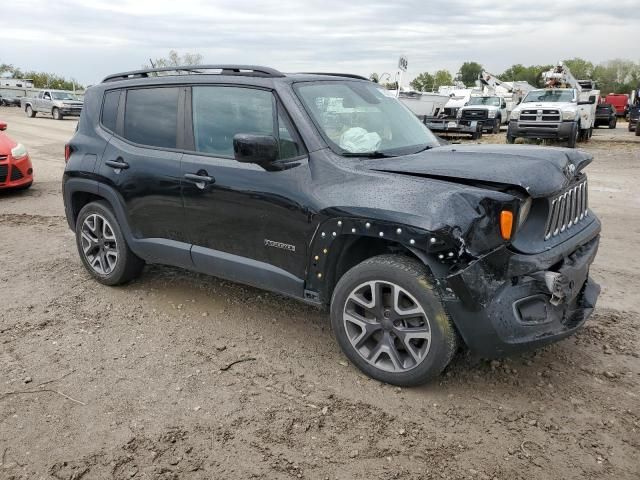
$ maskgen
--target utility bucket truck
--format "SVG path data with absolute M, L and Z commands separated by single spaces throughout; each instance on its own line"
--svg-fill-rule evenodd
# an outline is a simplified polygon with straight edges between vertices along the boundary
M 478 83 L 481 88 L 481 94 L 472 94 L 465 104 L 456 112 L 459 124 L 466 125 L 474 121 L 482 123 L 482 129 L 495 134 L 499 133 L 501 126 L 508 123 L 510 114 L 515 106 L 529 90 L 534 88 L 525 82 L 511 83 L 503 82 L 489 72 L 483 71 L 479 76 Z
M 544 73 L 545 88 L 532 90 L 526 94 L 523 100 L 511 113 L 507 134 L 507 143 L 514 143 L 515 139 L 519 137 L 527 138 L 567 140 L 569 148 L 575 148 L 577 141 L 587 141 L 591 136 L 596 117 L 595 112 L 599 96 L 599 91 L 595 90 L 593 82 L 583 80 L 579 81 L 574 78 L 569 69 L 560 61 L 557 66 Z

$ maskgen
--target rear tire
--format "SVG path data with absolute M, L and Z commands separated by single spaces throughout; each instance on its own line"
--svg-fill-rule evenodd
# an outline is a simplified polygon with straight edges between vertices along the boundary
M 52 113 L 53 119 L 58 120 L 62 120 L 63 118 L 63 116 L 59 109 L 56 107 L 55 107 L 52 109 Z
M 123 284 L 132 280 L 140 275 L 145 263 L 130 250 L 115 216 L 106 202 L 98 201 L 89 203 L 81 209 L 76 222 L 76 243 L 80 257 L 87 271 L 100 283 L 111 286 Z
M 617 126 L 617 118 L 614 118 L 609 124 L 609 129 L 615 129 Z
M 26 115 L 30 118 L 34 118 L 36 115 L 36 113 L 31 106 L 32 105 L 27 105 L 26 110 L 25 108 Z
M 457 350 L 458 342 L 457 333 L 432 285 L 427 268 L 419 261 L 402 255 L 388 254 L 370 258 L 355 266 L 342 276 L 335 288 L 331 304 L 331 324 L 339 345 L 351 362 L 367 375 L 382 382 L 403 386 L 417 386 L 437 377 L 449 363 Z
M 638 125 L 638 122 L 635 127 L 635 136 L 640 136 L 640 129 Z

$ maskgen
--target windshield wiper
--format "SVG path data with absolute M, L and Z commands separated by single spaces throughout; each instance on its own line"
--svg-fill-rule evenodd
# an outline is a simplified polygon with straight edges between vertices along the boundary
M 395 155 L 391 155 L 378 151 L 372 151 L 370 152 L 342 152 L 341 155 L 347 157 L 352 157 L 377 158 L 391 158 Z
M 416 154 L 424 151 L 429 150 L 434 148 L 434 146 L 430 145 L 426 145 L 426 146 L 414 152 L 412 152 L 412 154 Z

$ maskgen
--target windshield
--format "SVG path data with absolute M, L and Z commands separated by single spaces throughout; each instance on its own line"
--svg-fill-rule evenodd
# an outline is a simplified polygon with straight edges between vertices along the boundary
M 375 153 L 389 155 L 400 155 L 414 153 L 427 148 L 439 145 L 438 140 L 419 120 L 409 109 L 402 104 L 388 91 L 372 83 L 341 81 L 331 82 L 330 81 L 297 83 L 295 89 L 300 99 L 325 138 L 335 152 L 343 155 L 364 153 Z
M 574 90 L 558 89 L 551 89 L 549 90 L 534 90 L 528 93 L 523 101 L 524 103 L 535 102 L 572 102 L 574 98 Z
M 52 98 L 55 100 L 77 100 L 76 96 L 69 92 L 51 92 Z
M 502 101 L 497 97 L 471 97 L 469 101 L 468 100 L 468 105 L 479 105 L 500 106 Z

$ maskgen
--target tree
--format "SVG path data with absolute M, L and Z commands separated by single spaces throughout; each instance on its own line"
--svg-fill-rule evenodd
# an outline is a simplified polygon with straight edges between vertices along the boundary
M 476 62 L 468 61 L 463 63 L 457 75 L 457 80 L 463 82 L 466 86 L 471 87 L 475 85 L 475 83 L 483 69 L 482 65 Z
M 181 66 L 190 65 L 201 65 L 204 57 L 198 53 L 185 53 L 181 56 L 177 51 L 173 49 L 169 51 L 168 57 L 164 58 L 157 58 L 153 60 L 150 59 L 150 64 L 143 65 L 143 68 L 160 68 Z
M 572 59 L 564 60 L 563 62 L 570 70 L 573 76 L 577 79 L 590 79 L 594 70 L 594 66 L 592 62 L 585 60 L 581 58 L 576 57 Z
M 434 84 L 434 76 L 427 72 L 421 73 L 415 78 L 410 82 L 410 86 L 415 90 L 420 91 L 432 91 Z
M 371 73 L 369 77 L 369 80 L 375 83 L 379 83 L 379 76 L 378 74 L 374 72 L 375 73 Z
M 434 90 L 437 90 L 441 86 L 453 85 L 453 76 L 449 71 L 445 70 L 438 70 L 434 75 Z
M 541 65 L 525 66 L 521 64 L 514 64 L 497 77 L 501 80 L 510 82 L 513 81 L 525 81 L 533 86 L 542 87 L 544 82 L 542 78 L 542 73 L 553 67 L 550 65 Z

